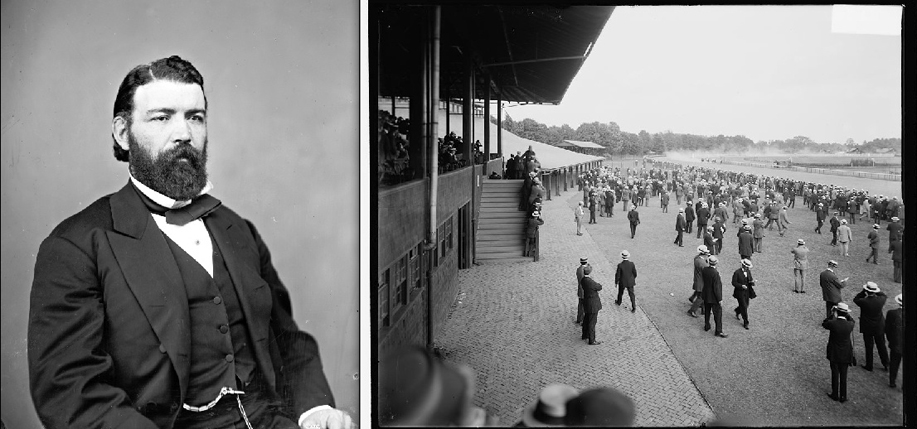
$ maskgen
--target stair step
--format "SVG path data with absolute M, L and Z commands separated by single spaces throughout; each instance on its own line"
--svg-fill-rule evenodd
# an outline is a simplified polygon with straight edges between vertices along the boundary
M 522 232 L 518 232 L 495 230 L 486 230 L 478 233 L 476 237 L 479 242 L 488 241 L 501 241 L 509 243 L 517 241 L 521 242 L 524 238 Z
M 490 258 L 476 258 L 475 262 L 478 262 L 482 264 L 508 263 L 528 263 L 533 262 L 533 257 L 516 256 L 516 257 Z
M 519 244 L 521 245 L 509 246 L 492 247 L 488 248 L 482 247 L 477 248 L 476 253 L 478 255 L 488 255 L 510 253 L 517 256 L 522 254 L 524 250 L 524 245 Z

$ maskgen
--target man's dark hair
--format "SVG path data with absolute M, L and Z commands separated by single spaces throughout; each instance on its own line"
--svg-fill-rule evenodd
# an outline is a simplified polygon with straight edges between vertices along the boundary
M 204 84 L 202 75 L 192 64 L 176 55 L 167 58 L 163 58 L 149 63 L 136 66 L 125 76 L 118 90 L 113 109 L 113 118 L 120 116 L 127 122 L 127 126 L 130 127 L 134 105 L 134 96 L 137 88 L 157 80 L 166 80 L 183 83 L 200 85 L 203 92 Z M 120 161 L 129 162 L 129 151 L 122 149 L 115 139 L 113 148 L 115 158 Z M 206 95 L 204 95 L 205 105 L 206 109 Z

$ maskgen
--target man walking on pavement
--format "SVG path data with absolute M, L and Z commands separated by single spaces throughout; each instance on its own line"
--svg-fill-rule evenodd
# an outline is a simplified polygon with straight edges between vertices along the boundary
M 755 296 L 753 287 L 754 285 L 754 280 L 750 271 L 752 264 L 749 259 L 742 259 L 740 268 L 735 271 L 732 277 L 732 285 L 735 287 L 733 296 L 738 301 L 738 307 L 734 310 L 737 319 L 744 319 L 743 328 L 749 330 L 749 325 L 748 314 L 747 312 L 750 300 Z
M 575 221 L 577 229 L 576 235 L 581 236 L 582 234 L 581 230 L 582 220 L 585 214 L 583 207 L 583 203 L 579 201 L 577 207 L 573 210 L 575 210 Z
M 900 366 L 902 355 L 903 333 L 903 321 L 902 316 L 903 302 L 903 298 L 902 294 L 898 294 L 895 298 L 898 308 L 887 311 L 885 325 L 885 332 L 888 342 L 890 354 L 889 377 L 889 387 L 896 388 L 896 384 L 897 374 Z
M 587 340 L 589 345 L 596 345 L 601 344 L 601 341 L 597 341 L 595 337 L 595 328 L 597 320 L 597 313 L 602 309 L 601 301 L 599 297 L 599 291 L 602 290 L 602 286 L 591 278 L 592 267 L 587 265 L 584 271 L 584 275 L 581 283 L 584 294 L 584 306 L 585 316 L 582 325 L 582 339 Z
M 686 228 L 686 223 L 684 215 L 684 209 L 679 207 L 679 212 L 676 218 L 676 223 L 675 228 L 677 232 L 677 235 L 675 239 L 674 244 L 678 245 L 679 247 L 683 247 L 683 235 Z
M 886 295 L 881 291 L 876 283 L 870 281 L 864 286 L 862 291 L 855 296 L 854 301 L 860 308 L 860 331 L 863 335 L 866 357 L 865 365 L 860 365 L 868 371 L 873 371 L 873 347 L 877 349 L 880 360 L 885 370 L 888 370 L 888 353 L 885 345 L 884 332 L 885 322 L 882 310 L 887 299 Z
M 627 217 L 630 225 L 631 234 L 631 238 L 634 238 L 637 226 L 640 224 L 639 214 L 637 211 L 637 205 L 631 205 L 632 209 L 628 213 Z
M 808 268 L 807 255 L 810 250 L 806 247 L 803 239 L 797 239 L 797 247 L 791 250 L 794 256 L 794 293 L 805 293 L 804 287 L 805 279 L 805 272 Z
M 628 259 L 630 255 L 626 249 L 621 252 L 622 261 L 618 264 L 615 275 L 615 283 L 618 287 L 618 292 L 615 304 L 619 306 L 621 305 L 623 294 L 626 288 L 632 305 L 631 313 L 636 311 L 634 288 L 637 275 L 634 263 Z
M 582 257 L 584 258 L 580 258 L 580 266 L 576 269 L 578 304 L 577 313 L 575 321 L 576 324 L 582 324 L 584 317 L 584 292 L 582 286 L 582 281 L 585 272 L 585 268 L 589 266 L 588 262 L 588 258 Z
M 705 321 L 704 330 L 709 331 L 711 327 L 710 322 L 711 312 L 713 314 L 715 325 L 715 335 L 724 338 L 729 336 L 722 331 L 722 283 L 721 278 L 716 268 L 718 261 L 717 256 L 711 255 L 708 259 L 709 266 L 702 270 L 702 274 L 704 286 L 702 293 L 702 298 L 704 302 L 704 317 Z
M 697 317 L 696 311 L 703 305 L 704 301 L 702 297 L 702 293 L 704 286 L 703 277 L 702 273 L 704 268 L 709 266 L 708 262 L 709 252 L 708 247 L 704 245 L 700 245 L 697 249 L 698 253 L 694 258 L 693 263 L 694 267 L 693 286 L 693 294 L 689 299 L 692 303 L 692 305 L 688 312 L 691 317 Z
M 828 268 L 820 274 L 819 282 L 822 289 L 826 310 L 826 319 L 830 319 L 832 310 L 838 303 L 843 302 L 841 291 L 845 284 L 848 278 L 840 280 L 834 271 L 839 264 L 833 260 L 829 260 L 827 264 Z
M 878 251 L 880 239 L 878 233 L 879 225 L 874 223 L 873 230 L 868 234 L 869 244 L 871 251 L 870 255 L 866 258 L 866 262 L 869 262 L 870 258 L 872 259 L 874 264 L 877 264 Z

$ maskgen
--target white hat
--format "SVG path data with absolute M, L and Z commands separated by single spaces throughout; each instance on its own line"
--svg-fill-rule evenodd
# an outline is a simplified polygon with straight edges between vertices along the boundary
M 742 259 L 741 261 L 742 265 L 746 267 L 751 268 L 753 267 L 751 260 L 747 259 Z
M 876 283 L 870 281 L 863 285 L 863 289 L 868 292 L 873 293 L 877 293 L 881 290 L 880 289 Z
M 563 425 L 563 419 L 566 414 L 566 402 L 571 399 L 577 396 L 580 392 L 575 388 L 565 384 L 553 383 L 543 388 L 536 400 L 526 407 L 523 413 L 522 420 L 523 424 L 527 427 L 535 427 L 556 426 Z
M 903 306 L 903 296 L 902 294 L 898 294 L 895 298 L 896 303 L 900 306 Z
M 706 245 L 699 245 L 697 248 L 698 253 L 707 254 L 709 253 L 709 251 Z
M 845 313 L 849 313 L 850 310 L 848 305 L 844 302 L 840 302 L 833 307 L 834 310 L 840 311 Z
M 718 263 L 718 259 L 715 255 L 711 255 L 708 259 L 708 263 L 711 265 L 715 265 Z
M 623 259 L 627 259 L 630 255 L 630 254 L 627 250 L 623 250 L 621 253 L 622 260 Z
M 797 245 L 805 245 L 805 241 L 801 238 L 797 240 Z

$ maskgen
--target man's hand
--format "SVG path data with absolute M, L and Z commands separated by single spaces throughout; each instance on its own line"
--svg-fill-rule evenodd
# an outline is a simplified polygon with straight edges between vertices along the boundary
M 301 423 L 301 429 L 355 429 L 356 425 L 352 421 L 351 417 L 346 412 L 336 409 L 323 409 L 312 413 L 305 419 Z

